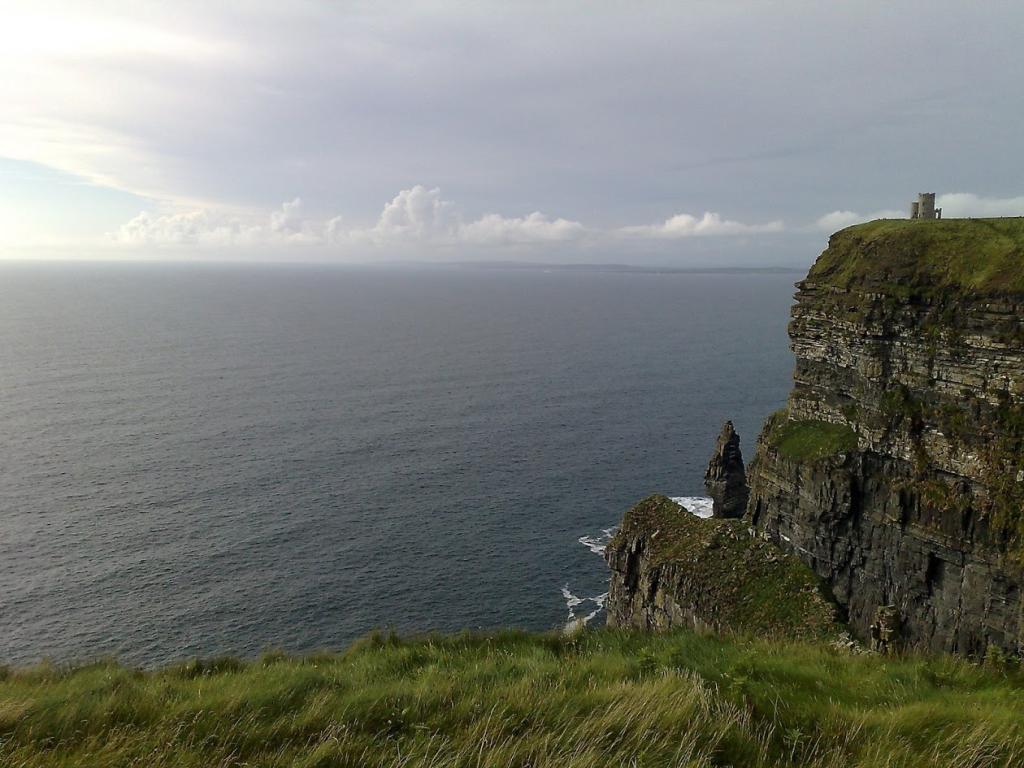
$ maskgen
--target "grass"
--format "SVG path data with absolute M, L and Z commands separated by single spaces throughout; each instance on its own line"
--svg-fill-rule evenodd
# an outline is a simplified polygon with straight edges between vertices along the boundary
M 1024 293 L 1024 218 L 997 218 L 993 219 L 879 220 L 843 229 L 832 236 L 828 248 L 819 258 L 808 274 L 808 280 L 815 283 L 890 294 L 905 298 L 916 295 L 937 296 L 954 292 L 982 295 L 1016 295 Z
M 143 673 L 107 662 L 64 672 L 45 667 L 9 674 L 0 684 L 0 764 L 19 768 L 89 766 L 304 766 L 518 766 L 574 768 L 605 766 L 825 766 L 990 768 L 1024 764 L 1024 683 L 1018 673 L 988 669 L 950 658 L 856 656 L 824 645 L 773 642 L 683 634 L 650 635 L 598 630 L 570 637 L 511 633 L 409 639 L 374 636 L 343 654 L 299 658 L 277 655 L 249 664 L 225 660 Z
M 801 461 L 813 461 L 857 449 L 857 435 L 849 426 L 814 420 L 785 420 L 779 419 L 769 433 L 768 440 L 784 457 Z
M 652 568 L 662 567 L 657 579 L 659 584 L 667 584 L 677 603 L 689 606 L 708 623 L 731 632 L 761 636 L 825 640 L 838 638 L 843 629 L 837 618 L 836 605 L 826 594 L 820 579 L 794 554 L 786 553 L 768 541 L 750 535 L 744 521 L 727 519 L 703 519 L 693 516 L 666 496 L 654 495 L 641 501 L 627 512 L 617 534 L 608 545 L 612 551 L 628 548 L 628 542 L 637 536 L 643 537 Z

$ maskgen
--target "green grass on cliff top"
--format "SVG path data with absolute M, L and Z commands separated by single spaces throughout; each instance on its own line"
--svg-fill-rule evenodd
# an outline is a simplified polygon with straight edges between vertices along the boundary
M 985 295 L 1024 294 L 1024 218 L 1016 218 L 916 220 L 903 219 L 879 220 L 843 229 L 831 236 L 829 245 L 808 273 L 808 280 L 844 288 L 876 289 L 881 292 L 892 291 L 907 295 L 954 290 Z
M 65 672 L 45 667 L 9 674 L 0 683 L 0 765 L 33 768 L 145 766 L 151 768 L 384 766 L 582 768 L 614 766 L 744 766 L 993 768 L 1024 765 L 1024 681 L 1018 672 L 979 668 L 961 660 L 857 656 L 822 645 L 726 639 L 689 634 L 649 635 L 598 630 L 571 637 L 510 633 L 412 639 L 370 638 L 344 654 L 301 658 L 274 656 L 248 664 L 225 659 L 144 673 L 108 662 Z

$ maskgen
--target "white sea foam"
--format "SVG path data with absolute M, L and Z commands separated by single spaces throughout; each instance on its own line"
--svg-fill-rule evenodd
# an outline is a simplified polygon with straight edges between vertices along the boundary
M 604 610 L 608 594 L 607 592 L 593 597 L 580 598 L 572 593 L 567 584 L 560 589 L 564 598 L 565 598 L 568 614 L 564 629 L 565 633 L 571 633 L 584 627 Z M 587 602 L 594 606 L 592 610 L 584 615 L 578 615 L 576 609 Z
M 604 610 L 608 592 L 591 597 L 579 597 L 573 594 L 566 583 L 561 590 L 568 612 L 567 620 L 564 629 L 568 634 L 585 626 Z M 578 542 L 584 546 L 591 552 L 603 557 L 608 543 L 615 534 L 617 527 L 603 528 L 600 535 L 586 535 L 578 537 Z M 593 606 L 592 610 L 582 615 L 576 610 L 588 603 Z
M 707 497 L 699 497 L 682 496 L 678 497 L 671 497 L 671 500 L 684 507 L 692 514 L 701 518 L 709 518 L 712 516 L 713 502 L 711 498 Z
M 576 596 L 569 590 L 568 585 L 564 585 L 561 590 L 563 597 L 566 601 L 566 605 L 568 609 L 570 618 L 573 616 L 574 608 L 584 602 L 586 598 L 580 598 Z
M 578 541 L 595 554 L 603 556 L 608 543 L 617 529 L 615 527 L 603 529 L 600 536 L 593 536 L 585 535 L 578 538 Z

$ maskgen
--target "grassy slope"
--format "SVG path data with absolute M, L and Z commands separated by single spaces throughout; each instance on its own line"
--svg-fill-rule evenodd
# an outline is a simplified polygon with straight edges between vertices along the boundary
M 271 658 L 248 665 L 226 661 L 143 674 L 107 663 L 63 673 L 42 669 L 9 675 L 0 685 L 0 764 L 7 766 L 553 766 L 666 765 L 805 766 L 1007 766 L 1024 764 L 1024 681 L 1018 675 L 985 670 L 957 660 L 853 656 L 821 645 L 781 644 L 683 634 L 649 635 L 600 631 L 570 638 L 509 633 L 414 640 L 370 639 L 341 656 Z
M 828 248 L 813 266 L 808 276 L 809 281 L 846 288 L 863 287 L 884 292 L 929 294 L 952 290 L 985 295 L 1024 294 L 1024 218 L 1000 218 L 996 219 L 948 219 L 932 221 L 908 220 L 879 220 L 847 228 L 833 235 Z

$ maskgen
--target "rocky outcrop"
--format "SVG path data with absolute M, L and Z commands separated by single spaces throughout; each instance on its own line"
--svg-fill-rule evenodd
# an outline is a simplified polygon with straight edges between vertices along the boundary
M 708 494 L 713 499 L 713 516 L 717 518 L 740 518 L 745 512 L 749 495 L 744 464 L 740 448 L 740 440 L 731 421 L 727 421 L 720 434 L 706 472 L 704 484 Z
M 665 496 L 651 496 L 630 509 L 605 552 L 612 571 L 607 606 L 609 626 L 661 630 L 682 627 L 753 634 L 823 638 L 838 636 L 836 609 L 822 591 L 820 580 L 795 556 L 785 553 L 771 543 L 753 536 L 741 520 L 699 519 Z
M 1024 492 L 1024 287 L 1018 283 L 1024 261 L 1020 220 L 934 222 L 878 222 L 838 232 L 798 289 L 789 330 L 797 367 L 787 408 L 766 423 L 749 470 L 748 520 L 762 536 L 798 556 L 830 585 L 854 632 L 864 639 L 878 640 L 880 608 L 885 614 L 886 643 L 980 656 L 991 646 L 1018 653 L 1024 648 L 1024 580 L 1021 570 Z

